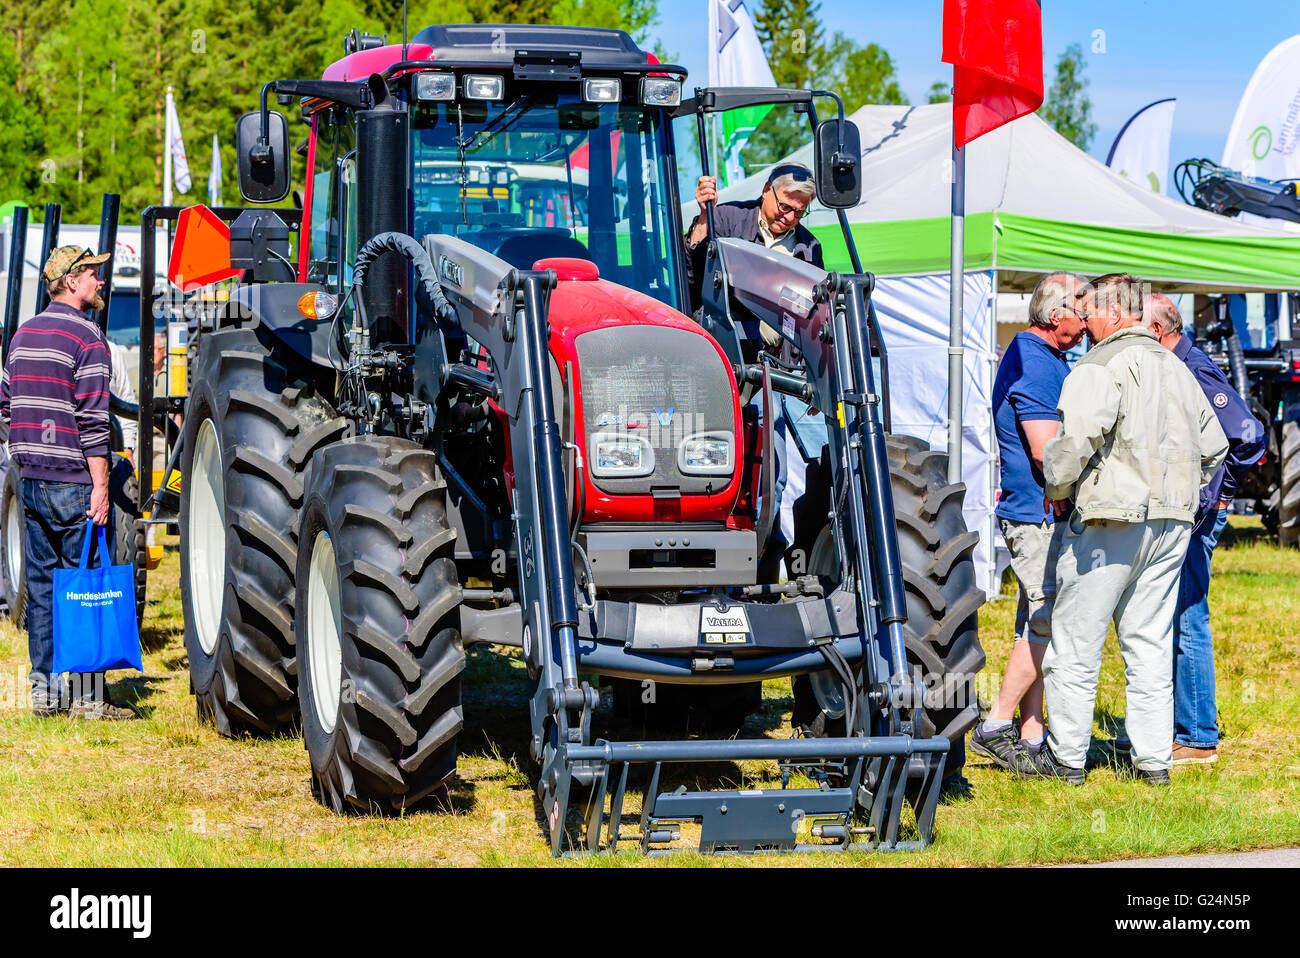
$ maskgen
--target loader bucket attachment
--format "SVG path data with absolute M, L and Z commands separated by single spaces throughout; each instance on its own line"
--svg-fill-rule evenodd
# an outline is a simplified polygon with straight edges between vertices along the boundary
M 570 745 L 565 752 L 574 781 L 592 783 L 582 799 L 567 788 L 558 789 L 547 809 L 554 854 L 618 850 L 619 842 L 634 842 L 649 856 L 681 851 L 682 827 L 698 827 L 698 851 L 715 854 L 743 854 L 768 852 L 915 851 L 930 845 L 948 741 L 941 737 L 921 739 L 898 735 L 853 738 L 727 740 L 721 741 L 597 742 L 591 746 Z M 786 782 L 789 771 L 835 763 L 849 773 L 839 787 L 690 791 L 660 791 L 661 774 L 664 764 L 776 759 Z M 647 764 L 653 767 L 636 827 L 630 828 L 622 822 L 630 765 Z M 915 803 L 915 837 L 903 840 L 899 814 L 909 794 Z M 569 810 L 581 813 L 582 823 L 575 833 L 563 826 Z

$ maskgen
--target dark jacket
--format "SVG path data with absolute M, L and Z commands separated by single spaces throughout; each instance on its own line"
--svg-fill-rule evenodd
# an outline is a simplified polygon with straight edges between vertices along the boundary
M 1253 416 L 1248 405 L 1233 388 L 1220 368 L 1185 336 L 1173 349 L 1174 354 L 1183 361 L 1194 375 L 1210 403 L 1229 442 L 1229 453 L 1211 481 L 1202 491 L 1197 517 L 1198 521 L 1214 508 L 1219 500 L 1232 501 L 1245 473 L 1265 453 L 1267 436 L 1263 425 Z
M 8 443 L 10 455 L 18 462 L 23 479 L 92 484 L 86 458 L 109 456 L 109 399 L 111 360 L 107 344 L 97 324 L 70 305 L 54 302 L 42 313 L 21 325 L 15 333 L 0 383 L 0 421 L 9 425 Z
M 714 224 L 719 238 L 734 238 L 762 244 L 759 235 L 759 210 L 761 199 L 748 201 L 720 203 L 714 207 Z M 687 264 L 687 279 L 693 314 L 701 305 L 701 290 L 706 259 L 707 236 L 697 244 L 691 245 L 688 240 L 690 229 L 683 241 Z M 797 223 L 794 228 L 795 235 L 792 253 L 796 257 L 822 269 L 823 259 L 821 244 L 803 224 Z M 696 224 L 692 220 L 691 229 Z

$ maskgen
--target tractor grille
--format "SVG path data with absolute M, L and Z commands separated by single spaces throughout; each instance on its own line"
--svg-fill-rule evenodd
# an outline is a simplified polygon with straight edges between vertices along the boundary
M 731 382 L 723 360 L 709 338 L 683 330 L 637 325 L 588 331 L 574 340 L 579 364 L 587 461 L 594 464 L 593 438 L 599 434 L 647 440 L 655 455 L 652 473 L 634 477 L 599 476 L 592 468 L 592 482 L 607 494 L 645 495 L 658 490 L 688 494 L 717 493 L 727 485 L 738 468 L 742 451 L 736 443 Z M 725 475 L 686 475 L 679 469 L 678 452 L 684 439 L 700 433 L 724 433 L 732 437 L 731 470 Z

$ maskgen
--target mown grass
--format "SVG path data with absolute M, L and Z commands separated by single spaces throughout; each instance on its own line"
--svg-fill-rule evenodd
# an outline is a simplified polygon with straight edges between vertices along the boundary
M 551 862 L 532 785 L 535 768 L 528 759 L 523 669 L 518 659 L 472 649 L 465 682 L 466 730 L 459 769 L 441 809 L 390 819 L 333 816 L 311 798 L 307 757 L 298 738 L 227 741 L 197 722 L 188 689 L 175 555 L 150 579 L 144 676 L 114 675 L 114 697 L 134 703 L 144 720 L 100 725 L 26 714 L 26 638 L 7 623 L 0 623 L 0 863 L 11 865 L 184 866 L 331 865 L 533 865 Z M 972 797 L 939 808 L 934 846 L 916 854 L 708 859 L 688 853 L 671 859 L 674 864 L 986 865 L 1071 862 L 1296 845 L 1300 839 L 1300 552 L 1276 549 L 1252 520 L 1236 519 L 1215 556 L 1211 601 L 1218 659 L 1219 705 L 1224 740 L 1218 765 L 1175 769 L 1172 789 L 1152 790 L 1101 766 L 1082 789 L 1014 779 L 974 760 L 967 767 Z M 1014 598 L 987 605 L 980 616 L 990 679 L 1000 674 L 1010 647 Z M 1106 739 L 1124 712 L 1122 665 L 1112 639 L 1107 648 L 1098 698 L 1097 738 Z M 748 763 L 695 768 L 672 783 L 774 785 L 774 767 Z M 788 736 L 789 685 L 769 683 L 763 711 L 747 723 L 748 733 Z M 575 866 L 661 864 L 628 852 L 569 860 Z

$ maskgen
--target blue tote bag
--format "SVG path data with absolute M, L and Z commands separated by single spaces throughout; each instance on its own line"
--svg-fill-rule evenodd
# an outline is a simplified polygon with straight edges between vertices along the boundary
M 53 570 L 53 621 L 54 631 L 53 672 L 99 672 L 112 669 L 133 668 L 143 672 L 135 606 L 134 571 L 130 565 L 113 566 L 104 528 L 88 520 L 79 568 Z M 89 556 L 93 534 L 97 528 L 100 568 L 89 568 Z

